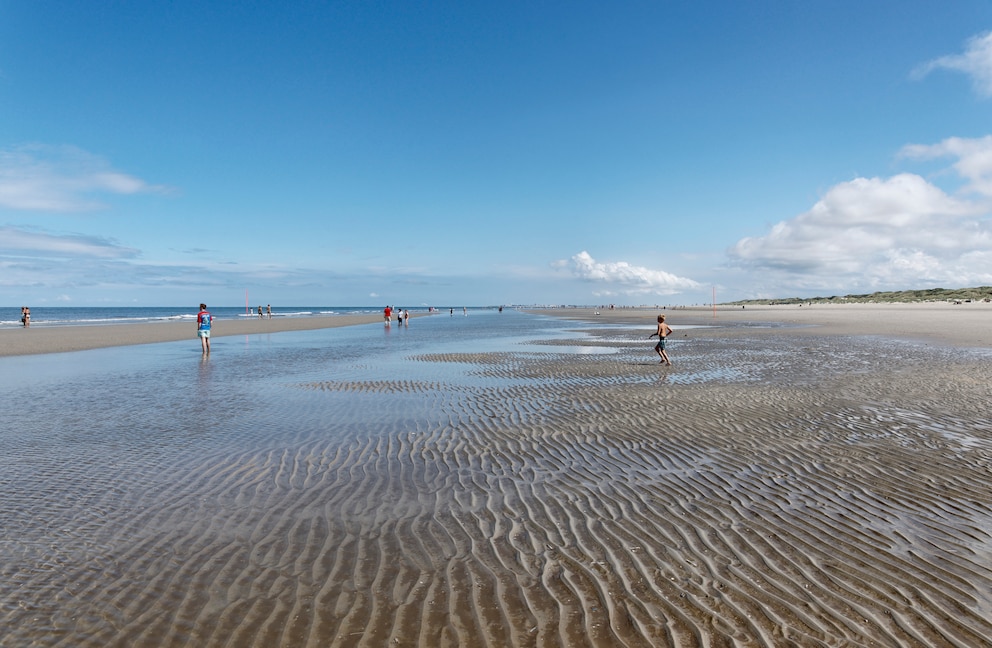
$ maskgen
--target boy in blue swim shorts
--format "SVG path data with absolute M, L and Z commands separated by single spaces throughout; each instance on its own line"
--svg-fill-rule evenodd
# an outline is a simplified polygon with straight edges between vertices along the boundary
M 661 364 L 671 365 L 666 350 L 665 339 L 672 333 L 672 329 L 665 322 L 666 318 L 663 314 L 657 317 L 657 327 L 656 332 L 649 335 L 649 339 L 654 336 L 658 336 L 659 340 L 654 349 L 661 359 Z

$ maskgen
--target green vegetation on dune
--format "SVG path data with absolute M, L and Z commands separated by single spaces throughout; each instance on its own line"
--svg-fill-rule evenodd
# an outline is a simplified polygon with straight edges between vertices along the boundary
M 797 297 L 766 299 L 741 300 L 727 303 L 729 305 L 781 305 L 815 303 L 903 303 L 949 301 L 955 302 L 984 301 L 992 300 L 992 286 L 981 286 L 981 287 L 954 289 L 935 288 L 931 289 L 879 292 L 868 294 L 853 294 L 841 296 L 801 298 Z

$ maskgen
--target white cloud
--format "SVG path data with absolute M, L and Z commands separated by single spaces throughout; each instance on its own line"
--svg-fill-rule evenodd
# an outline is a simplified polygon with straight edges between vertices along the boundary
M 683 290 L 699 288 L 700 284 L 690 279 L 677 276 L 668 272 L 632 265 L 624 261 L 614 262 L 598 262 L 585 250 L 566 260 L 559 260 L 552 263 L 552 267 L 558 269 L 570 269 L 573 275 L 583 280 L 603 286 L 603 290 L 593 293 L 597 295 L 622 294 L 628 295 L 641 294 L 650 294 L 667 295 L 676 294 Z
M 899 153 L 902 157 L 918 159 L 932 159 L 948 157 L 954 157 L 958 159 L 953 165 L 953 169 L 968 182 L 967 190 L 992 198 L 992 134 L 983 138 L 971 139 L 952 137 L 934 145 L 908 145 Z
M 120 246 L 108 239 L 78 235 L 59 235 L 0 226 L 0 258 L 7 256 L 76 258 L 80 257 L 106 259 L 132 258 L 138 255 L 137 250 Z
M 140 294 L 178 294 L 185 298 L 190 294 L 222 288 L 226 295 L 242 294 L 245 285 L 259 286 L 262 282 L 257 277 L 264 273 L 255 268 L 226 270 L 222 264 L 211 265 L 206 272 L 203 263 L 189 264 L 144 261 L 139 250 L 122 246 L 112 240 L 91 236 L 58 234 L 0 226 L 0 292 L 10 295 L 30 295 L 33 301 L 60 301 L 67 297 L 77 302 L 84 294 L 104 296 L 130 291 Z M 274 285 L 284 288 L 287 284 L 285 273 Z
M 163 187 L 149 184 L 140 179 L 114 170 L 101 158 L 71 146 L 56 147 L 43 145 L 29 145 L 0 150 L 0 206 L 20 210 L 66 212 L 88 211 L 105 207 L 92 196 L 103 194 L 124 195 L 165 191 Z
M 976 140 L 951 139 L 934 146 L 910 146 L 901 151 L 903 157 L 924 158 L 958 156 L 952 169 L 969 182 L 964 191 L 979 195 L 971 199 L 950 195 L 918 175 L 906 173 L 887 178 L 858 178 L 832 187 L 809 211 L 775 225 L 765 236 L 743 238 L 728 251 L 734 264 L 761 273 L 763 277 L 793 288 L 879 289 L 940 284 L 956 286 L 992 283 L 992 224 L 987 197 L 992 196 L 992 158 L 992 137 Z
M 923 64 L 914 71 L 914 76 L 921 79 L 935 69 L 947 69 L 962 72 L 970 77 L 976 92 L 981 96 L 992 97 L 992 31 L 971 38 L 967 41 L 964 53 L 960 54 L 944 56 Z

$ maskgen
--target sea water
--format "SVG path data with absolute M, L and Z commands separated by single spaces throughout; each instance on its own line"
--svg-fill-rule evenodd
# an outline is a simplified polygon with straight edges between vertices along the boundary
M 31 306 L 31 326 L 95 325 L 179 321 L 193 321 L 198 311 L 198 304 L 184 307 L 153 306 L 143 307 L 78 307 L 56 306 Z M 272 318 L 292 318 L 337 315 L 358 315 L 380 313 L 384 307 L 354 306 L 278 306 L 272 308 Z M 216 319 L 243 319 L 247 317 L 258 317 L 258 306 L 240 307 L 215 307 L 208 305 L 208 309 Z M 18 327 L 22 325 L 20 307 L 0 307 L 0 328 Z M 430 307 L 400 307 L 417 315 L 430 312 Z M 463 307 L 446 307 L 434 309 L 447 314 L 450 310 L 462 315 Z M 483 310 L 496 310 L 491 307 L 473 307 L 464 309 L 468 312 L 477 312 Z M 264 311 L 268 305 L 262 305 Z

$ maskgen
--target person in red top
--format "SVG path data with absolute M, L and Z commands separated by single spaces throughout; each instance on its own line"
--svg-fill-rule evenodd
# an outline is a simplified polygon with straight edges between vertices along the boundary
M 386 324 L 390 324 L 391 322 L 391 317 L 392 311 L 391 307 L 387 305 L 384 310 L 384 320 Z
M 212 316 L 206 309 L 206 304 L 200 303 L 200 310 L 197 315 L 197 326 L 198 336 L 201 341 L 202 352 L 207 355 L 210 351 L 210 336 L 212 320 Z

